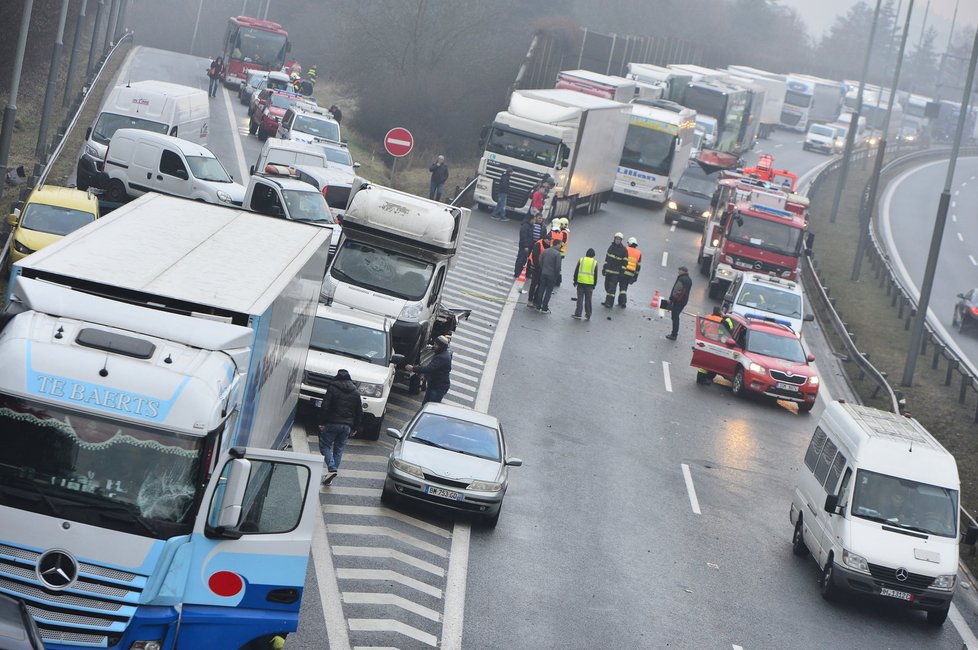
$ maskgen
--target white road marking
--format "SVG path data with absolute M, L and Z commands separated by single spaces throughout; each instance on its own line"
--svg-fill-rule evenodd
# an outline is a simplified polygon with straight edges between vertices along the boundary
M 782 142 L 774 145 L 775 148 L 779 148 L 783 146 Z
M 670 371 L 670 362 L 662 361 L 665 388 L 667 392 L 673 392 L 672 387 Z
M 961 187 L 965 187 L 967 185 L 967 181 L 962 181 L 961 183 Z
M 349 623 L 350 629 L 355 631 L 378 632 L 395 632 L 414 639 L 431 647 L 437 647 L 438 643 L 437 637 L 422 631 L 414 627 L 392 619 L 350 619 Z
M 442 590 L 434 586 L 392 570 L 380 569 L 339 568 L 336 572 L 338 578 L 344 580 L 357 580 L 383 582 L 394 582 L 428 595 L 438 599 L 442 599 Z
M 444 650 L 461 650 L 462 644 L 464 611 L 470 534 L 471 529 L 468 521 L 457 522 L 454 529 L 445 591 L 441 645 Z
M 683 463 L 681 466 L 691 506 L 694 513 L 698 515 L 701 514 L 700 508 L 693 484 L 688 464 Z
M 235 120 L 234 112 L 229 93 L 222 85 L 221 90 L 226 108 L 226 112 L 231 129 L 233 143 L 237 159 L 239 171 L 238 181 L 247 187 L 250 175 L 247 173 L 248 167 L 246 162 L 240 137 L 233 136 L 238 130 Z
M 954 194 L 955 196 L 959 195 L 960 191 L 961 190 L 955 190 Z
M 950 607 L 949 618 L 952 623 L 964 642 L 966 648 L 973 649 L 978 649 L 978 639 L 970 628 L 958 609 L 953 602 Z
M 959 231 L 957 234 L 959 241 L 963 242 L 964 240 L 964 239 L 961 233 Z
M 336 546 L 332 549 L 334 556 L 385 558 L 396 560 L 427 572 L 439 577 L 445 577 L 445 570 L 438 566 L 393 549 L 380 547 Z
M 955 214 L 952 214 L 951 216 L 952 222 L 957 222 L 957 219 Z
M 661 265 L 662 267 L 666 267 L 668 262 L 668 251 L 664 251 L 662 257 Z
M 968 255 L 969 259 L 973 265 L 978 266 L 978 262 L 972 255 Z
M 950 204 L 951 208 L 955 208 L 956 206 L 956 201 L 954 201 L 952 200 Z
M 418 604 L 396 595 L 383 593 L 344 592 L 342 595 L 344 602 L 351 604 L 369 604 L 395 606 L 423 617 L 436 622 L 440 622 L 440 614 L 436 611 Z
M 732 648 L 734 649 L 732 650 L 743 650 L 742 646 L 734 644 L 733 644 Z

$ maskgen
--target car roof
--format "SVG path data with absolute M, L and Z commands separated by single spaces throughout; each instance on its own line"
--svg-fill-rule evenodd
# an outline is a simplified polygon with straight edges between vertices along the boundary
M 113 137 L 121 135 L 127 136 L 135 140 L 148 140 L 167 145 L 177 149 L 186 156 L 190 156 L 212 158 L 218 158 L 215 154 L 202 145 L 194 142 L 173 136 L 139 129 L 126 128 L 117 130 Z
M 430 413 L 467 421 L 484 426 L 499 429 L 498 419 L 494 416 L 480 412 L 470 408 L 441 403 L 430 402 L 423 405 L 418 413 Z
M 77 209 L 83 211 L 97 213 L 98 201 L 93 194 L 79 189 L 48 185 L 43 185 L 34 189 L 28 197 L 25 204 L 36 203 L 60 207 Z

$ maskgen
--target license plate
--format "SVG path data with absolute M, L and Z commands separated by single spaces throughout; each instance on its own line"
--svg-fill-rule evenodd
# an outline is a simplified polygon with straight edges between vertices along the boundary
M 426 493 L 430 495 L 457 501 L 461 501 L 461 494 L 457 492 L 431 486 L 426 486 Z
M 913 601 L 914 595 L 910 593 L 891 589 L 883 587 L 880 592 L 882 596 L 890 597 L 906 601 Z
M 777 382 L 776 385 L 778 389 L 786 390 L 793 392 L 799 392 L 799 387 L 793 384 L 781 382 Z

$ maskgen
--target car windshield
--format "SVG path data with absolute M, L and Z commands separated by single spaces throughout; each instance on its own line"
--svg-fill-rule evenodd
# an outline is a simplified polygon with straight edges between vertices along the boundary
M 321 193 L 313 191 L 283 190 L 282 194 L 292 220 L 334 224 L 334 222 L 325 200 Z
M 772 287 L 768 285 L 755 283 L 744 283 L 736 301 L 737 304 L 751 309 L 757 309 L 792 318 L 801 318 L 801 298 L 799 294 Z
M 508 157 L 549 167 L 553 167 L 556 163 L 558 152 L 558 143 L 548 142 L 520 133 L 512 132 L 497 126 L 493 128 L 485 149 L 490 153 L 500 154 Z
M 344 149 L 338 149 L 331 147 L 324 147 L 328 162 L 333 162 L 348 166 L 352 166 L 353 163 L 352 158 L 348 150 Z
M 28 203 L 21 221 L 21 227 L 30 230 L 64 236 L 95 220 L 95 215 L 91 213 L 74 209 L 37 203 Z
M 0 504 L 28 509 L 43 514 L 160 539 L 191 532 L 203 474 L 203 460 L 213 436 L 192 436 L 159 430 L 119 420 L 111 420 L 58 407 L 0 394 Z M 88 402 L 98 404 L 99 398 L 116 401 L 134 397 L 128 393 L 98 388 L 50 377 L 41 377 L 41 390 L 84 393 Z M 160 407 L 158 403 L 138 397 L 147 412 Z
M 186 156 L 187 161 L 193 176 L 200 180 L 231 184 L 232 180 L 225 169 L 217 158 L 200 156 Z
M 389 348 L 387 335 L 384 330 L 335 320 L 325 317 L 315 317 L 309 349 L 360 359 L 376 365 L 385 366 L 389 364 L 388 352 Z
M 419 417 L 406 437 L 406 440 L 432 445 L 448 450 L 489 460 L 501 461 L 500 435 L 497 429 L 459 419 L 431 413 L 424 413 Z
M 753 353 L 797 363 L 805 363 L 807 356 L 799 340 L 794 336 L 786 332 L 782 335 L 758 330 L 748 330 L 746 345 L 746 351 Z
M 349 282 L 355 285 L 389 294 L 406 300 L 417 301 L 425 296 L 434 271 L 434 264 L 390 250 L 348 238 L 337 253 L 331 269 L 332 276 L 338 280 Z
M 100 144 L 107 145 L 118 129 L 128 128 L 142 130 L 163 134 L 167 133 L 168 128 L 166 124 L 131 116 L 108 113 L 101 113 L 92 131 L 92 139 Z
M 339 125 L 335 122 L 312 116 L 300 114 L 296 116 L 293 126 L 295 131 L 312 135 L 316 137 L 337 142 L 340 140 Z
M 246 85 L 253 88 L 257 86 L 259 82 L 266 78 L 269 72 L 265 71 L 249 70 L 247 76 Z
M 788 223 L 775 221 L 738 213 L 731 221 L 729 236 L 732 241 L 750 245 L 779 254 L 794 257 L 798 255 L 803 238 L 803 230 Z
M 704 134 L 711 135 L 715 133 L 716 127 L 716 122 L 712 120 L 706 120 L 696 119 L 696 129 L 701 130 Z
M 828 137 L 834 137 L 834 132 L 831 128 L 824 126 L 819 125 L 815 125 L 810 128 L 809 133 L 811 134 L 823 136 Z
M 716 185 L 715 179 L 701 175 L 695 171 L 686 171 L 680 178 L 676 186 L 676 190 L 706 198 L 712 198 Z
M 958 490 L 936 486 L 861 469 L 857 471 L 850 512 L 852 516 L 877 522 L 939 536 L 952 538 L 956 536 L 958 517 Z

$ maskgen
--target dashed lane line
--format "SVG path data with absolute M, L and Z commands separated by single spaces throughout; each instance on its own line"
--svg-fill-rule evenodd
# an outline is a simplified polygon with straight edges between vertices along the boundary
M 669 231 L 671 232 L 675 232 L 677 227 L 677 223 L 673 222 L 670 227 Z
M 664 251 L 662 257 L 661 265 L 662 267 L 666 267 L 668 262 L 668 251 Z
M 962 241 L 963 243 L 964 239 L 961 233 L 959 232 L 955 234 L 957 234 L 957 237 L 961 243 Z
M 688 494 L 689 499 L 693 513 L 698 515 L 702 514 L 700 508 L 693 483 L 689 467 L 686 463 L 681 464 L 682 471 Z
M 957 219 L 956 214 L 952 214 L 951 216 L 952 222 L 957 222 Z
M 974 266 L 978 266 L 978 261 L 971 255 L 968 256 L 970 261 Z
M 663 369 L 665 390 L 670 393 L 673 392 L 670 371 L 670 363 L 666 361 L 662 361 L 662 365 Z

